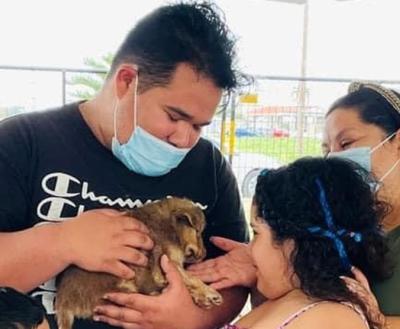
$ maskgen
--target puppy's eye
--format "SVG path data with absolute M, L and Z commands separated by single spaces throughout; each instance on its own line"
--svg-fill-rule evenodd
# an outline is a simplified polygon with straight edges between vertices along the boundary
M 194 226 L 192 220 L 192 218 L 186 214 L 180 214 L 178 215 L 177 216 L 177 221 L 182 224 L 192 227 Z

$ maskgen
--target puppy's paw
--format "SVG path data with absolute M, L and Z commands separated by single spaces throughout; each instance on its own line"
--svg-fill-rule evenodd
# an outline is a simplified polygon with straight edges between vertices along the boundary
M 117 288 L 121 290 L 122 291 L 130 292 L 134 293 L 139 291 L 138 290 L 136 284 L 134 280 L 129 280 L 121 279 L 117 285 Z
M 205 285 L 203 286 L 191 291 L 191 293 L 193 300 L 196 304 L 202 308 L 207 309 L 209 309 L 215 306 L 221 305 L 223 301 L 221 294 L 214 289 L 208 286 Z

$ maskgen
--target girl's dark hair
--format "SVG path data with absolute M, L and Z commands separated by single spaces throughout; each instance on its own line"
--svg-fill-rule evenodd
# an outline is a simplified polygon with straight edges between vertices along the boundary
M 236 62 L 236 40 L 226 25 L 222 11 L 214 4 L 206 2 L 182 2 L 161 7 L 146 16 L 131 30 L 115 55 L 111 68 L 110 73 L 114 73 L 117 67 L 122 63 L 128 62 L 137 63 L 139 70 L 141 91 L 156 86 L 164 86 L 168 84 L 178 64 L 187 63 L 200 74 L 212 80 L 216 86 L 229 92 L 243 84 L 244 86 L 248 81 L 244 75 L 239 73 L 235 68 Z
M 333 103 L 329 109 L 326 115 L 327 116 L 336 109 L 339 108 L 346 110 L 351 110 L 356 111 L 363 122 L 376 125 L 389 135 L 400 129 L 400 114 L 381 94 L 374 90 L 367 87 L 362 87 L 358 90 L 348 94 L 340 98 Z M 400 94 L 393 90 L 391 91 L 400 99 Z
M 42 304 L 37 301 L 33 298 L 9 287 L 2 287 L 0 290 L 0 329 L 36 329 L 46 318 L 46 312 Z
M 254 200 L 258 210 L 258 216 L 264 219 L 271 229 L 275 242 L 279 244 L 288 239 L 293 240 L 295 246 L 290 258 L 294 271 L 300 283 L 300 289 L 309 296 L 323 300 L 347 301 L 359 306 L 365 312 L 371 327 L 380 327 L 369 318 L 365 305 L 356 295 L 349 291 L 340 276 L 353 276 L 349 268 L 344 268 L 337 248 L 333 239 L 308 230 L 312 227 L 318 227 L 329 231 L 320 199 L 320 191 L 317 184 L 317 179 L 323 187 L 332 216 L 333 222 L 337 229 L 344 229 L 346 233 L 339 237 L 343 243 L 351 264 L 357 267 L 371 280 L 382 280 L 391 275 L 391 266 L 388 260 L 388 247 L 381 226 L 381 221 L 388 209 L 388 205 L 377 199 L 368 185 L 373 179 L 367 172 L 353 162 L 335 158 L 304 158 L 278 169 L 264 171 L 258 178 Z M 357 242 L 351 232 L 361 234 L 361 241 Z

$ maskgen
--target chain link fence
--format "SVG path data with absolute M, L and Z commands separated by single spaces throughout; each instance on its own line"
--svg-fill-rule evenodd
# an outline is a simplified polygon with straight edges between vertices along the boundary
M 325 113 L 333 101 L 346 93 L 350 79 L 318 78 L 299 79 L 295 77 L 255 76 L 255 83 L 245 94 L 232 96 L 225 106 L 218 111 L 211 125 L 205 128 L 203 135 L 217 145 L 230 162 L 237 179 L 244 200 L 247 204 L 254 191 L 256 178 L 262 168 L 275 168 L 290 162 L 300 157 L 321 155 L 321 145 Z M 38 111 L 78 100 L 83 90 L 87 96 L 102 84 L 97 79 L 104 76 L 105 71 L 53 68 L 0 66 L 0 120 L 9 116 L 30 111 Z M 377 81 L 395 89 L 400 86 L 400 81 Z M 77 84 L 76 81 L 83 81 L 83 85 Z

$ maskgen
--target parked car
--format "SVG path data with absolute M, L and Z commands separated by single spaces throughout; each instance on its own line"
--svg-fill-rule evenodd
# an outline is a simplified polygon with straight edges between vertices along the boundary
M 272 136 L 275 137 L 289 137 L 289 131 L 288 131 L 284 129 L 276 128 L 274 128 L 272 132 Z
M 248 198 L 252 197 L 255 191 L 256 184 L 258 176 L 262 169 L 268 168 L 272 169 L 280 167 L 282 164 L 276 158 L 262 154 L 256 153 L 242 152 L 238 152 L 233 156 L 232 163 L 232 169 L 237 179 L 238 185 L 240 189 L 243 198 Z
M 235 133 L 236 137 L 254 137 L 258 135 L 255 131 L 245 128 L 236 128 Z
M 271 127 L 267 126 L 263 125 L 265 126 L 259 126 L 255 128 L 255 132 L 260 136 L 269 137 L 273 136 L 273 130 L 275 130 Z
M 241 128 L 237 128 L 236 132 L 236 136 L 238 137 L 247 136 L 256 136 L 275 137 L 279 138 L 282 137 L 289 137 L 290 135 L 289 131 L 285 129 L 267 126 L 259 126 L 255 128 L 250 130 L 251 129 Z
M 262 169 L 268 168 L 272 169 L 280 167 L 282 165 L 279 160 L 273 157 L 258 153 L 242 152 L 235 152 L 232 161 L 232 169 L 237 179 L 238 185 L 243 198 L 249 198 L 253 196 L 255 189 L 257 178 Z M 215 137 L 205 137 L 209 140 L 216 146 L 219 148 L 219 140 Z

